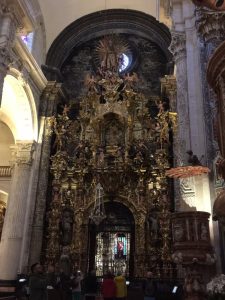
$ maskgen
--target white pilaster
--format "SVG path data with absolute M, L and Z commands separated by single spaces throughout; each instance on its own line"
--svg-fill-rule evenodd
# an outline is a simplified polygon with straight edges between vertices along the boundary
M 14 166 L 13 170 L 11 187 L 8 200 L 1 241 L 0 246 L 0 279 L 5 280 L 10 280 L 15 279 L 18 271 L 19 263 L 21 252 L 21 248 L 23 237 L 25 222 L 25 218 L 27 207 L 28 190 L 29 186 L 31 167 L 32 163 L 33 147 L 33 143 L 20 142 L 15 145 L 13 150 L 14 160 Z
M 188 98 L 187 75 L 186 50 L 186 41 L 185 32 L 173 31 L 172 34 L 172 40 L 171 44 L 170 49 L 174 56 L 176 67 L 177 92 L 177 105 L 176 110 L 178 114 L 178 131 L 176 144 L 178 144 L 177 155 L 179 156 L 175 159 L 182 164 L 185 160 L 186 155 L 186 151 L 190 148 L 191 141 L 190 140 L 190 128 L 189 107 Z

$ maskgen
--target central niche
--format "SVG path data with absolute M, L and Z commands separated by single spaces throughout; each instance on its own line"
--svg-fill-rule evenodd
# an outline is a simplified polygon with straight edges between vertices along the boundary
M 103 276 L 109 269 L 115 274 L 121 272 L 127 276 L 133 276 L 133 269 L 134 229 L 134 219 L 132 214 L 128 208 L 119 202 L 114 201 L 112 202 L 105 202 L 106 218 L 99 226 L 97 226 L 90 222 L 89 229 L 89 236 L 90 240 L 89 249 L 89 259 L 92 263 L 90 266 L 90 270 L 95 269 L 97 276 Z
M 119 121 L 119 116 L 113 113 L 109 113 L 104 116 L 104 120 L 103 124 L 104 128 L 103 133 L 103 145 L 107 148 L 124 145 L 125 139 L 125 135 L 124 126 L 120 120 Z

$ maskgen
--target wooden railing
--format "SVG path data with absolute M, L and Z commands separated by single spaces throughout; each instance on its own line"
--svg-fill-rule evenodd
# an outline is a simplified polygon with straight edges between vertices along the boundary
M 11 177 L 12 169 L 10 166 L 0 166 L 0 177 Z

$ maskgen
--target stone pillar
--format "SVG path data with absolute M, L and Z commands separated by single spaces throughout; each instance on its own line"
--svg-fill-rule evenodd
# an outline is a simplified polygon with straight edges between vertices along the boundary
M 186 38 L 184 32 L 172 31 L 172 41 L 170 46 L 170 50 L 174 56 L 176 67 L 177 92 L 177 101 L 176 110 L 178 114 L 178 131 L 176 139 L 176 143 L 180 146 L 177 149 L 177 159 L 178 165 L 182 165 L 186 159 L 186 152 L 191 146 L 190 126 L 189 109 L 188 96 L 187 77 L 187 73 L 186 50 Z
M 46 205 L 47 189 L 48 185 L 49 171 L 49 167 L 51 147 L 52 128 L 51 127 L 51 119 L 56 113 L 56 109 L 57 103 L 60 97 L 64 97 L 62 92 L 60 83 L 53 82 L 49 82 L 46 88 L 43 93 L 41 101 L 43 105 L 41 114 L 42 116 L 41 121 L 43 128 L 42 135 L 40 139 L 42 143 L 41 155 L 40 168 L 39 178 L 37 190 L 37 194 L 36 203 L 33 222 L 30 249 L 29 266 L 36 262 L 40 260 L 42 245 L 44 225 L 44 220 Z
M 198 32 L 200 36 L 203 40 L 201 41 L 205 43 L 206 52 L 206 55 L 208 59 L 214 52 L 217 47 L 224 41 L 225 33 L 225 12 L 215 12 L 205 8 L 200 8 L 196 10 L 196 15 L 197 21 L 196 23 Z
M 184 119 L 183 124 L 188 125 L 184 127 L 184 131 L 187 131 L 186 135 L 189 134 L 189 144 L 186 142 L 186 150 L 190 149 L 200 158 L 203 154 L 206 158 L 206 141 L 203 100 L 202 89 L 201 71 L 200 53 L 196 27 L 195 7 L 190 0 L 172 0 L 172 14 L 174 33 L 172 31 L 172 40 L 171 51 L 174 55 L 177 69 L 177 94 L 178 104 L 181 110 L 178 109 L 178 114 L 182 114 L 182 110 L 184 94 L 187 99 L 188 106 L 186 108 L 188 111 L 188 121 Z M 185 58 L 179 59 L 179 53 L 185 53 Z M 184 91 L 179 92 L 181 86 L 180 81 L 183 82 L 183 87 Z M 183 68 L 180 67 L 182 61 Z M 182 45 L 184 49 L 183 51 L 181 45 Z
M 206 128 L 207 142 L 207 164 L 211 170 L 215 170 L 216 158 L 219 154 L 219 149 L 218 140 L 219 136 L 218 123 L 218 109 L 223 109 L 223 107 L 220 108 L 220 104 L 213 89 L 209 87 L 206 76 L 208 63 L 218 47 L 225 38 L 225 12 L 215 12 L 205 8 L 200 8 L 196 10 L 197 26 L 201 50 L 201 65 L 203 86 L 204 104 L 204 112 Z M 221 185 L 218 185 L 217 175 L 215 172 L 211 172 L 210 189 L 210 193 L 211 199 L 215 199 L 221 189 Z M 218 224 L 213 221 L 213 235 L 214 245 L 218 257 L 220 258 L 219 240 L 220 240 L 218 228 Z M 217 260 L 218 268 L 220 268 L 220 259 Z M 213 205 L 213 200 L 211 204 Z
M 13 151 L 14 157 L 14 166 L 11 185 L 4 223 L 3 228 L 2 237 L 0 245 L 0 280 L 10 280 L 15 279 L 18 271 L 19 262 L 20 258 L 22 241 L 23 238 L 24 222 L 27 204 L 28 190 L 30 180 L 30 176 L 32 163 L 32 157 L 34 144 L 29 142 L 30 143 L 22 142 L 18 142 L 15 146 Z
M 15 41 L 17 27 L 21 25 L 19 20 L 23 18 L 21 16 L 21 11 L 18 5 L 15 2 L 17 1 L 5 1 L 1 0 L 0 3 L 0 105 L 1 107 L 1 102 L 3 89 L 4 79 L 7 74 L 8 67 L 14 60 L 14 56 L 12 50 L 14 41 Z
M 161 79 L 161 85 L 163 93 L 169 98 L 170 108 L 172 112 L 176 112 L 177 114 L 177 86 L 176 77 L 173 75 L 164 75 L 166 76 Z M 179 140 L 179 136 L 177 131 L 173 131 L 173 162 L 174 166 L 178 166 L 181 161 L 181 159 L 179 155 L 180 153 L 180 148 L 179 150 L 180 145 Z M 175 179 L 174 184 L 174 191 L 175 205 L 175 209 L 177 212 L 180 208 L 180 198 L 181 198 L 179 181 Z
M 216 96 L 213 90 L 209 86 L 206 79 L 206 68 L 210 58 L 213 54 L 216 48 L 224 41 L 225 35 L 225 12 L 217 12 L 217 13 L 205 8 L 200 8 L 196 10 L 197 22 L 196 22 L 198 31 L 201 49 L 201 59 L 202 79 L 203 83 L 204 105 L 204 112 L 206 128 L 207 142 L 207 163 L 210 168 L 214 167 L 213 166 L 213 161 L 218 153 L 219 149 L 217 142 L 217 133 L 215 129 L 216 128 L 217 112 L 216 102 L 217 102 Z

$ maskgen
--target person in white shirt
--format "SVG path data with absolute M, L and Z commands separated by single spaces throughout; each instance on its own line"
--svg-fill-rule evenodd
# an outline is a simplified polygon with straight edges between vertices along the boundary
M 72 283 L 71 282 L 72 288 L 72 299 L 75 300 L 80 300 L 81 298 L 81 282 L 83 279 L 83 275 L 82 277 L 81 271 L 77 271 L 74 276 L 71 277 Z

